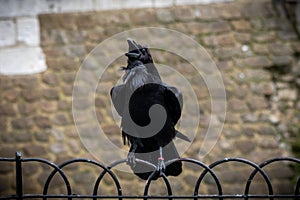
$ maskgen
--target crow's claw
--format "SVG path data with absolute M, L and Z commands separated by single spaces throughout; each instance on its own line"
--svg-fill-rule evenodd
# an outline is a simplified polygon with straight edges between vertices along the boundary
M 135 155 L 134 152 L 129 152 L 128 156 L 127 157 L 127 161 L 126 161 L 128 165 L 132 166 L 130 167 L 135 167 L 136 165 Z
M 157 170 L 160 174 L 161 176 L 163 174 L 166 168 L 165 164 L 164 159 L 163 157 L 159 157 L 158 160 Z

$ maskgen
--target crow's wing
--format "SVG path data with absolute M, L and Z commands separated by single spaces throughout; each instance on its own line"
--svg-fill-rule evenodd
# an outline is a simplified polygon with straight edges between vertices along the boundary
M 182 93 L 175 87 L 170 86 L 166 86 L 166 88 L 164 91 L 164 97 L 166 104 L 166 109 L 170 112 L 171 116 L 170 116 L 172 119 L 174 123 L 174 125 L 176 124 L 181 116 L 182 107 L 183 103 Z
M 110 92 L 111 98 L 114 106 L 119 115 L 122 117 L 124 109 L 125 99 L 125 85 L 123 84 L 121 85 L 119 85 L 112 88 Z

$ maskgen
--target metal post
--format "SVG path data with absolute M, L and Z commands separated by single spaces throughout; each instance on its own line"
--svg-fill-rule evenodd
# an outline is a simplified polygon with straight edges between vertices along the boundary
M 22 181 L 23 183 L 22 178 L 22 163 L 21 159 L 22 155 L 21 152 L 16 152 L 15 157 L 16 155 L 16 192 L 17 198 L 18 200 L 22 200 L 23 198 L 23 192 Z

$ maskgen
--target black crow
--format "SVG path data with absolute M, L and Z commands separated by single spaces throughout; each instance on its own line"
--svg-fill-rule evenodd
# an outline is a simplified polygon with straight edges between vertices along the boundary
M 122 118 L 121 123 L 123 142 L 129 144 L 130 148 L 127 161 L 136 175 L 145 180 L 147 180 L 153 169 L 146 165 L 135 161 L 135 157 L 149 162 L 157 166 L 157 172 L 153 179 L 157 179 L 163 171 L 167 175 L 178 176 L 182 170 L 182 166 L 181 162 L 174 162 L 165 167 L 164 160 L 169 160 L 179 158 L 179 155 L 173 142 L 175 136 L 188 141 L 190 140 L 181 133 L 176 130 L 175 126 L 181 116 L 182 106 L 182 93 L 175 87 L 170 86 L 163 82 L 153 62 L 149 49 L 138 44 L 132 40 L 128 38 L 129 52 L 125 54 L 128 58 L 127 67 L 121 67 L 125 72 L 123 79 L 123 84 L 113 87 L 110 92 L 113 104 L 117 112 Z

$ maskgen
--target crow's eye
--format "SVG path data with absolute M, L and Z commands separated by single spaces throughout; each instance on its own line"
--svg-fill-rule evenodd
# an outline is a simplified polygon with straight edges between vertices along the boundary
M 145 54 L 146 54 L 146 53 L 145 49 L 141 49 L 142 53 Z

